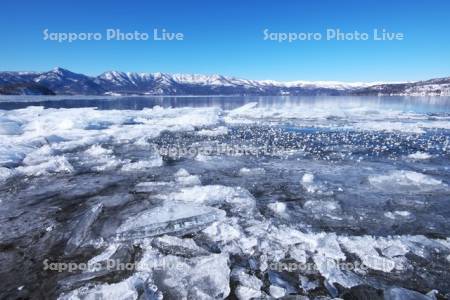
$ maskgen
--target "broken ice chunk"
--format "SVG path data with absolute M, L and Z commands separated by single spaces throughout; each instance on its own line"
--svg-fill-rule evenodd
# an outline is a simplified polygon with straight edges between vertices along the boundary
M 172 299 L 224 299 L 230 294 L 230 286 L 229 282 L 230 276 L 230 270 L 228 264 L 228 255 L 220 254 L 211 254 L 213 255 L 194 258 L 181 264 L 177 264 L 177 268 L 168 268 L 159 274 L 155 274 L 155 281 L 162 291 Z
M 232 280 L 237 282 L 241 285 L 258 291 L 262 288 L 263 284 L 263 283 L 260 279 L 255 276 L 251 275 L 246 272 L 244 268 L 238 267 L 237 267 L 232 270 L 231 275 Z
M 88 200 L 88 203 L 101 203 L 106 207 L 112 207 L 124 205 L 126 203 L 132 200 L 133 198 L 130 194 L 126 193 L 115 193 L 115 194 L 108 196 L 97 196 L 93 197 Z
M 165 197 L 166 198 L 171 201 L 180 201 L 190 203 L 194 203 L 210 205 L 219 205 L 226 204 L 236 213 L 241 213 L 248 214 L 252 212 L 256 205 L 255 200 L 251 194 L 247 190 L 240 187 L 231 187 L 219 185 L 208 185 L 206 186 L 195 186 L 181 189 L 179 192 L 172 193 Z
M 230 120 L 227 119 L 227 121 L 232 121 L 232 118 L 240 117 L 240 116 L 244 117 L 248 117 L 249 113 L 250 115 L 255 111 L 251 110 L 255 108 L 258 106 L 258 102 L 251 102 L 239 107 L 234 109 L 228 112 L 228 117 L 230 117 Z
M 224 186 L 218 185 L 208 185 L 206 186 L 196 186 L 187 188 L 183 188 L 180 192 L 170 194 L 167 198 L 172 200 L 193 203 L 205 204 L 210 205 L 220 204 L 224 202 L 233 197 L 235 193 L 235 189 L 231 187 Z
M 184 186 L 192 186 L 199 185 L 202 183 L 201 182 L 198 176 L 192 175 L 190 175 L 185 169 L 181 169 L 174 174 L 176 182 Z
M 226 216 L 224 211 L 216 208 L 205 206 L 196 205 L 179 202 L 170 202 L 166 201 L 160 206 L 152 208 L 128 219 L 117 229 L 115 237 L 118 240 L 129 240 L 162 235 L 165 234 L 184 234 L 199 231 L 216 221 L 223 219 Z
M 98 172 L 112 170 L 118 167 L 122 163 L 120 159 L 117 159 L 113 154 L 113 150 L 104 148 L 100 145 L 94 145 L 83 152 L 87 157 L 83 164 L 91 168 L 91 170 Z
M 41 147 L 27 154 L 23 161 L 24 165 L 35 165 L 43 163 L 47 161 L 53 157 L 51 156 L 55 156 L 55 152 L 51 147 L 49 144 L 46 144 Z
M 294 245 L 290 247 L 289 253 L 290 257 L 298 262 L 302 264 L 306 264 L 308 257 L 308 256 L 302 245 Z
M 89 209 L 79 221 L 72 232 L 71 236 L 66 245 L 65 252 L 66 254 L 70 254 L 83 244 L 86 238 L 92 225 L 97 219 L 101 212 L 103 208 L 103 204 L 99 203 L 99 204 L 95 205 Z
M 271 284 L 271 286 L 275 286 L 279 288 L 279 289 L 274 288 L 271 292 L 273 291 L 277 296 L 272 296 L 276 298 L 283 297 L 286 293 L 293 294 L 298 293 L 295 287 L 283 277 L 280 273 L 273 271 L 269 271 L 268 274 L 269 280 Z
M 387 290 L 384 292 L 385 300 L 431 300 L 432 298 L 430 297 L 414 291 L 402 288 L 391 288 Z
M 272 285 L 269 287 L 270 295 L 273 297 L 277 299 L 285 296 L 286 294 L 286 290 L 284 288 L 273 285 Z
M 122 166 L 122 171 L 129 172 L 137 171 L 141 171 L 149 169 L 156 167 L 159 167 L 163 165 L 162 157 L 158 157 L 152 160 L 145 160 L 134 162 L 130 162 Z
M 361 260 L 363 264 L 369 268 L 374 270 L 378 270 L 384 272 L 390 272 L 395 269 L 396 265 L 395 261 L 389 258 L 381 256 L 376 249 L 381 240 L 378 241 L 372 237 L 368 236 L 357 237 L 355 236 L 351 237 L 347 237 L 341 236 L 339 239 L 340 244 L 349 252 L 356 254 Z
M 110 149 L 107 149 L 103 147 L 100 145 L 97 144 L 92 146 L 85 151 L 85 153 L 93 157 L 100 157 L 104 155 L 108 155 L 113 153 L 114 152 Z
M 407 192 L 416 191 L 428 191 L 437 189 L 447 186 L 440 180 L 438 180 L 428 175 L 412 171 L 397 170 L 385 175 L 380 175 L 370 176 L 368 179 L 371 185 L 380 189 L 394 191 L 403 191 Z
M 67 288 L 74 289 L 94 280 L 98 280 L 106 276 L 115 276 L 111 273 L 118 273 L 123 270 L 122 266 L 131 265 L 134 255 L 132 246 L 127 244 L 112 244 L 103 252 L 87 261 L 87 268 L 81 273 L 70 275 L 57 282 L 62 288 L 67 289 Z
M 143 300 L 163 300 L 163 293 L 160 291 L 159 291 L 157 286 L 149 282 L 145 282 L 144 285 L 144 289 Z
M 239 286 L 236 287 L 235 292 L 237 299 L 242 300 L 258 299 L 262 296 L 262 292 L 260 290 L 256 290 L 248 287 L 239 285 Z
M 202 231 L 211 240 L 217 242 L 223 242 L 225 243 L 230 241 L 235 240 L 241 237 L 241 230 L 238 224 L 237 225 L 237 220 L 232 218 L 228 218 L 225 222 L 215 222 Z
M 7 167 L 14 167 L 18 165 L 24 158 L 26 155 L 17 149 L 17 147 L 7 146 L 1 145 L 0 150 L 0 166 Z
M 74 168 L 64 156 L 55 156 L 50 158 L 46 161 L 36 165 L 24 166 L 17 167 L 16 170 L 20 173 L 30 176 L 38 176 L 45 175 L 51 173 L 70 173 L 74 172 Z
M 426 160 L 431 158 L 432 157 L 429 153 L 417 151 L 418 152 L 413 153 L 409 155 L 408 154 L 408 158 L 412 159 L 413 160 Z
M 202 136 L 213 137 L 217 136 L 224 135 L 228 134 L 228 128 L 224 126 L 219 126 L 219 127 L 212 129 L 203 129 L 197 132 L 198 135 Z
M 300 285 L 301 288 L 306 292 L 313 290 L 319 287 L 319 282 L 316 278 L 316 280 L 311 280 L 307 277 L 302 275 L 299 275 Z
M 231 276 L 232 280 L 238 284 L 237 288 L 235 289 L 235 293 L 236 297 L 240 300 L 247 300 L 255 298 L 262 296 L 261 289 L 264 283 L 260 279 L 255 276 L 247 274 L 243 268 L 238 267 L 232 270 Z
M 229 258 L 228 254 L 213 254 L 206 256 L 187 258 L 171 255 L 164 255 L 152 247 L 146 247 L 143 255 L 138 264 L 138 269 L 141 274 L 151 274 L 152 280 L 163 293 L 165 298 L 172 299 L 223 299 L 227 297 L 230 292 L 230 279 Z
M 331 196 L 334 192 L 329 190 L 329 189 L 326 185 L 326 184 L 320 182 L 316 182 L 315 177 L 313 174 L 309 173 L 305 173 L 302 177 L 300 183 L 307 193 L 314 194 L 326 195 Z
M 196 244 L 194 240 L 188 238 L 182 239 L 174 236 L 170 236 L 165 235 L 157 238 L 152 241 L 152 245 L 163 253 L 166 254 L 177 255 L 175 256 L 191 257 L 200 256 L 209 254 L 209 252 L 200 247 Z
M 358 276 L 353 273 L 349 272 L 344 272 L 338 265 L 339 261 L 333 260 L 326 256 L 322 254 L 317 254 L 313 256 L 313 260 L 322 276 L 325 278 L 328 285 L 327 289 L 330 291 L 334 290 L 335 288 L 333 284 L 337 283 L 347 288 L 350 288 L 362 283 Z
M 265 169 L 261 168 L 251 168 L 253 169 L 245 168 L 246 167 L 239 169 L 239 176 L 247 176 L 264 175 L 265 173 Z
M 305 183 L 313 183 L 314 181 L 314 175 L 310 173 L 305 173 L 302 178 L 302 182 Z
M 286 209 L 286 204 L 282 202 L 275 202 L 267 205 L 269 209 L 270 209 L 274 212 L 280 214 L 284 213 Z
M 392 219 L 396 219 L 398 217 L 402 217 L 406 218 L 410 216 L 411 214 L 410 212 L 406 211 L 395 211 L 393 212 L 385 212 L 384 215 L 388 218 Z
M 161 189 L 170 187 L 174 183 L 166 182 L 140 182 L 142 183 L 138 183 L 134 188 L 133 191 L 137 193 L 157 193 L 161 191 Z
M 58 286 L 64 290 L 72 290 L 76 288 L 80 287 L 90 282 L 99 278 L 103 277 L 109 273 L 109 271 L 105 269 L 100 269 L 98 270 L 94 270 L 91 272 L 86 272 L 74 274 L 75 275 L 70 275 L 58 281 Z M 78 298 L 73 298 L 76 299 L 80 299 Z M 84 299 L 86 298 L 81 298 Z
M 185 169 L 182 168 L 178 170 L 174 175 L 176 177 L 186 177 L 190 175 L 188 171 Z
M 8 180 L 10 177 L 14 176 L 15 172 L 12 170 L 8 168 L 0 167 L 0 183 L 1 183 Z
M 176 182 L 184 186 L 191 186 L 200 185 L 201 183 L 201 182 L 198 176 L 192 175 L 188 175 L 190 176 L 182 177 L 177 178 Z
M 0 117 L 0 135 L 21 135 L 23 132 L 22 127 L 20 123 L 13 120 L 2 117 Z
M 117 250 L 119 246 L 119 244 L 111 244 L 101 253 L 98 255 L 90 259 L 87 263 L 88 267 L 87 269 L 90 270 L 94 270 L 96 266 L 97 266 L 111 257 Z
M 404 245 L 400 244 L 393 244 L 383 249 L 381 249 L 383 255 L 387 257 L 392 258 L 398 256 L 403 256 L 408 253 L 408 250 Z
M 59 296 L 58 300 L 107 300 L 114 299 L 133 300 L 138 299 L 138 293 L 135 287 L 135 280 L 131 277 L 121 282 L 112 284 L 90 285 L 85 286 L 77 289 L 68 293 L 65 293 Z
M 333 213 L 340 212 L 341 208 L 340 204 L 336 201 L 316 200 L 309 200 L 304 203 L 304 208 L 314 213 L 315 214 L 329 214 Z

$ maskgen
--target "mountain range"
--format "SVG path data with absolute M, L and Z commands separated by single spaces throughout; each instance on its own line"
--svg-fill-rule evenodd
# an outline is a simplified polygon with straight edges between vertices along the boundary
M 405 95 L 418 96 L 422 95 L 443 96 L 450 96 L 450 77 L 415 82 L 393 83 L 352 83 L 328 81 L 301 81 L 283 82 L 267 80 L 249 80 L 216 75 L 178 74 L 154 73 L 141 73 L 109 71 L 95 77 L 77 73 L 61 68 L 56 68 L 46 72 L 0 72 L 0 94 L 9 95 Z

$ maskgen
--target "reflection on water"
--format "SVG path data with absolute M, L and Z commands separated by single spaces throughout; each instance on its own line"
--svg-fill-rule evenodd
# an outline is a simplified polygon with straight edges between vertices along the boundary
M 307 97 L 299 96 L 277 96 L 269 97 L 247 96 L 217 96 L 197 97 L 193 96 L 185 97 L 163 97 L 159 96 L 147 97 L 136 97 L 66 96 L 0 96 L 0 109 L 7 110 L 23 108 L 30 106 L 42 106 L 46 108 L 65 108 L 96 107 L 103 110 L 109 110 L 113 109 L 124 110 L 139 110 L 156 106 L 169 107 L 219 107 L 225 110 L 233 109 L 250 102 L 258 102 L 260 107 L 304 106 L 307 110 L 308 107 L 323 107 L 331 106 L 335 109 L 354 109 L 360 107 L 369 108 L 367 107 L 390 109 L 399 111 L 423 113 L 446 113 L 450 112 L 450 97 L 414 97 L 392 96 L 375 97 L 337 96 L 338 97 L 328 96 Z

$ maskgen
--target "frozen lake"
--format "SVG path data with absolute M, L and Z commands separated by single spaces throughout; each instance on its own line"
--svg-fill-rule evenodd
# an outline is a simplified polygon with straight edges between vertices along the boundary
M 0 298 L 37 298 L 90 299 L 96 295 L 108 299 L 186 299 L 249 298 L 293 294 L 314 297 L 350 297 L 358 291 L 415 299 L 412 290 L 425 294 L 435 289 L 439 298 L 450 297 L 450 145 L 450 98 L 442 97 L 64 97 L 3 97 L 0 105 Z M 75 270 L 45 268 L 51 263 L 55 266 L 77 265 Z M 122 269 L 107 264 L 113 260 L 135 267 Z

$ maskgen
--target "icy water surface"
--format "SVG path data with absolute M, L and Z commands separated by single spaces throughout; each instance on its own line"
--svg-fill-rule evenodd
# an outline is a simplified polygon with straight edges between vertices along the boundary
M 448 299 L 450 295 L 450 160 L 450 98 L 364 97 L 132 97 L 128 98 L 76 97 L 1 97 L 0 105 L 0 299 L 223 299 L 279 298 L 290 295 L 302 295 L 311 299 Z

